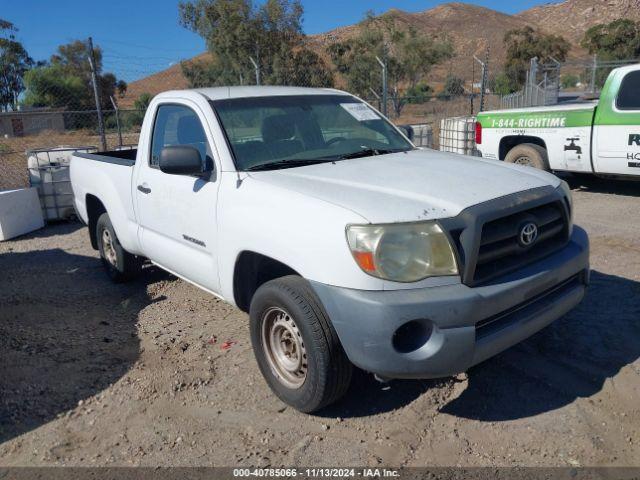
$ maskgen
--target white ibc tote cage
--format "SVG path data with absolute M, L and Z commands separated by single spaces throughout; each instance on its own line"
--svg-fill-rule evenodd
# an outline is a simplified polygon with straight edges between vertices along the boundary
M 94 146 L 70 147 L 69 145 L 46 149 L 36 149 L 27 151 L 28 162 L 28 170 L 30 185 L 37 188 L 44 219 L 46 221 L 64 220 L 73 217 L 75 213 L 74 202 L 69 173 L 69 167 L 73 152 L 95 153 L 99 150 Z
M 475 156 L 479 156 L 479 152 L 476 148 L 475 137 L 475 117 L 454 117 L 450 118 L 441 119 L 439 137 L 439 150 L 442 151 Z

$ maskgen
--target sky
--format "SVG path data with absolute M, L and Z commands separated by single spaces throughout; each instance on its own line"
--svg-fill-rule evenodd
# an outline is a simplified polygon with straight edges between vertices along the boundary
M 103 49 L 104 71 L 110 71 L 126 81 L 132 81 L 164 69 L 181 60 L 195 56 L 205 50 L 205 43 L 199 36 L 178 25 L 178 0 L 110 0 L 106 2 L 91 0 L 0 0 L 0 18 L 14 23 L 19 30 L 17 36 L 34 60 L 47 60 L 59 45 L 78 39 L 93 38 L 94 43 Z M 413 12 L 422 11 L 446 2 L 431 0 L 302 0 L 305 13 L 303 27 L 306 34 L 321 33 L 337 27 L 355 23 L 362 19 L 366 11 L 371 10 L 378 14 L 392 8 Z M 470 3 L 487 7 L 506 13 L 515 13 L 549 1 L 530 0 L 518 1 L 490 0 L 478 0 Z

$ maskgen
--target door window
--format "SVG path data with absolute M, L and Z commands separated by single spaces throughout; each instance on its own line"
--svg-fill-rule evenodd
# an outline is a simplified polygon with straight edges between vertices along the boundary
M 640 70 L 638 70 L 627 74 L 623 79 L 616 102 L 616 107 L 620 110 L 640 110 Z
M 186 145 L 192 146 L 198 149 L 202 160 L 207 163 L 208 168 L 212 162 L 210 160 L 210 151 L 206 137 L 205 131 L 196 113 L 191 109 L 185 106 L 179 105 L 161 105 L 158 109 L 153 130 L 150 166 L 157 168 L 159 164 L 160 156 L 162 149 L 167 146 Z

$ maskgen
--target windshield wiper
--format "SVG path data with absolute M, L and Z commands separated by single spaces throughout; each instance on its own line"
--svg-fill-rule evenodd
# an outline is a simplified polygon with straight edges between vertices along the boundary
M 286 159 L 262 164 L 254 165 L 245 169 L 245 171 L 257 171 L 274 170 L 282 168 L 286 168 L 302 166 L 314 164 L 319 163 L 325 163 L 331 161 L 327 159 Z
M 314 159 L 284 159 L 262 164 L 254 165 L 245 169 L 245 171 L 259 171 L 274 170 L 284 168 L 290 168 L 314 164 L 332 162 L 338 160 L 352 159 L 370 156 L 388 154 L 409 151 L 405 149 L 377 149 L 368 147 L 358 151 L 343 154 L 336 156 L 316 158 Z
M 403 152 L 407 150 L 403 149 L 384 149 L 367 148 L 354 152 L 343 154 L 337 157 L 339 159 L 352 159 L 365 157 L 370 156 L 387 154 L 394 153 Z

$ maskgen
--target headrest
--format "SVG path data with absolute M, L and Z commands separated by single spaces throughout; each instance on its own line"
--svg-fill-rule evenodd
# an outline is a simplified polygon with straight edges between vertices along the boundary
M 267 117 L 263 120 L 261 131 L 263 140 L 266 143 L 291 139 L 295 134 L 295 126 L 292 115 L 282 114 L 280 115 L 275 115 Z
M 189 115 L 187 116 L 183 116 L 179 118 L 177 126 L 177 139 L 180 144 L 193 144 L 206 142 L 206 136 L 199 120 L 195 115 Z

